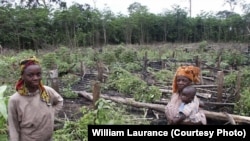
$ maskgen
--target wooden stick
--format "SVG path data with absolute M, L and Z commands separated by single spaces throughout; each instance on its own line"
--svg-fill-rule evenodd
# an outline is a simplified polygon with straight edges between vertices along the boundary
M 218 90 L 217 95 L 217 100 L 218 102 L 222 102 L 222 95 L 223 89 L 224 77 L 224 73 L 222 71 L 218 71 L 218 85 L 217 92 Z
M 134 101 L 133 99 L 129 98 L 115 97 L 113 96 L 103 95 L 104 94 L 100 95 L 101 98 L 108 99 L 118 103 L 124 104 L 132 106 L 139 108 L 148 108 L 161 112 L 165 113 L 165 105 L 160 104 L 146 103 Z M 250 124 L 250 117 L 238 115 L 232 114 L 227 114 L 220 112 L 215 112 L 204 110 L 202 111 L 206 114 L 206 118 L 208 118 L 221 121 L 228 121 L 228 117 L 232 118 L 236 123 L 245 123 Z M 81 96 L 82 96 L 88 99 L 88 100 L 92 100 L 92 94 L 84 91 L 74 91 Z

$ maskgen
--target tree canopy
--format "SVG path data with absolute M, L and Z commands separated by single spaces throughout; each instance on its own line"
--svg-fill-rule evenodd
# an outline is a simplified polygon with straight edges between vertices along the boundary
M 222 42 L 248 42 L 249 38 L 249 29 L 250 21 L 249 4 L 244 3 L 243 7 L 245 11 L 244 16 L 232 11 L 221 11 L 215 14 L 206 12 L 201 12 L 197 17 L 190 17 L 187 10 L 181 8 L 177 5 L 173 6 L 172 9 L 159 14 L 150 13 L 147 7 L 137 2 L 133 3 L 128 7 L 129 15 L 124 15 L 120 13 L 116 15 L 107 6 L 103 10 L 99 10 L 90 6 L 89 4 L 82 4 L 76 3 L 68 8 L 66 3 L 59 0 L 42 1 L 38 0 L 23 0 L 18 4 L 13 5 L 3 0 L 0 6 L 0 44 L 4 47 L 15 49 L 36 49 L 51 46 L 65 45 L 71 47 L 97 46 L 96 47 L 108 44 L 148 44 L 158 42 L 181 42 L 185 43 L 205 41 Z M 54 5 L 58 5 L 56 9 Z

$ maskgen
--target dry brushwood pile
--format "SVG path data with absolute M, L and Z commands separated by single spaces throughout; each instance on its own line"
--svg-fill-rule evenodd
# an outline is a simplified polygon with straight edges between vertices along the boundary
M 131 106 L 139 109 L 142 108 L 148 109 L 147 114 L 153 118 L 151 124 L 166 124 L 166 121 L 164 113 L 164 107 L 167 103 L 169 99 L 172 92 L 171 85 L 171 79 L 166 83 L 159 83 L 152 76 L 151 72 L 147 71 L 149 67 L 150 68 L 155 71 L 163 70 L 168 70 L 174 72 L 169 66 L 171 66 L 170 63 L 175 65 L 176 67 L 182 65 L 194 65 L 200 67 L 203 73 L 200 75 L 201 80 L 200 84 L 195 85 L 198 91 L 197 96 L 206 104 L 203 108 L 209 124 L 221 124 L 225 125 L 229 124 L 233 125 L 240 124 L 250 124 L 250 117 L 246 116 L 237 115 L 233 112 L 235 104 L 240 97 L 240 84 L 241 78 L 237 76 L 237 81 L 236 86 L 232 87 L 225 87 L 223 83 L 224 77 L 229 73 L 233 71 L 239 72 L 240 77 L 240 71 L 236 68 L 239 68 L 236 63 L 227 68 L 220 68 L 220 55 L 223 53 L 218 53 L 218 60 L 216 65 L 207 64 L 207 62 L 196 56 L 191 60 L 183 61 L 179 61 L 173 58 L 165 59 L 164 60 L 148 61 L 146 53 L 145 57 L 141 60 L 143 67 L 142 71 L 136 73 L 140 74 L 142 80 L 146 81 L 148 85 L 153 85 L 158 87 L 162 93 L 161 99 L 150 103 L 139 102 L 134 100 L 129 97 L 120 96 L 119 92 L 114 91 L 112 90 L 100 91 L 100 83 L 105 83 L 105 79 L 110 76 L 108 71 L 107 73 L 107 69 L 98 67 L 98 63 L 96 69 L 84 74 L 80 81 L 76 83 L 72 86 L 72 90 L 79 96 L 73 99 L 65 99 L 64 107 L 64 111 L 59 114 L 59 116 L 68 118 L 73 119 L 77 119 L 82 115 L 78 111 L 81 106 L 88 106 L 93 104 L 98 98 L 102 98 L 114 101 L 115 102 Z M 191 50 L 185 49 L 184 51 L 193 51 Z

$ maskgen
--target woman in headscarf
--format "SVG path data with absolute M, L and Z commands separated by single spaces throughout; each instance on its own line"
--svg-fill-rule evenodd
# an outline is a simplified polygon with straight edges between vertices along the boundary
M 198 67 L 192 66 L 180 66 L 176 71 L 173 81 L 172 86 L 173 93 L 170 100 L 165 108 L 165 113 L 169 124 L 171 124 L 175 117 L 178 116 L 179 112 L 179 108 L 182 102 L 180 94 L 185 87 L 198 83 L 200 81 L 199 77 L 200 73 L 200 69 Z M 198 125 L 206 125 L 207 123 L 205 115 L 202 110 L 198 110 L 197 114 L 196 115 L 196 119 L 191 122 L 187 122 L 183 121 L 182 123 L 179 124 Z M 193 103 L 199 105 L 200 103 L 199 99 L 196 96 L 193 101 Z
M 8 114 L 9 136 L 9 141 L 51 141 L 54 129 L 54 117 L 57 112 L 62 109 L 63 104 L 63 100 L 62 96 L 55 91 L 55 90 L 50 87 L 46 86 L 42 84 L 42 69 L 39 62 L 35 56 L 34 56 L 20 62 L 20 66 L 21 76 L 16 84 L 16 91 L 10 98 L 8 104 Z

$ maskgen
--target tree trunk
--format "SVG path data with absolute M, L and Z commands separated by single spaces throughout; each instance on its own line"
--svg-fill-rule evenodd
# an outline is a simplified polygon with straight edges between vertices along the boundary
M 165 106 L 166 105 L 160 104 L 146 103 L 134 101 L 133 99 L 129 98 L 116 97 L 112 96 L 104 95 L 100 95 L 100 98 L 102 98 L 114 101 L 115 102 L 132 106 L 139 108 L 147 108 L 151 109 L 161 112 L 163 112 L 164 114 Z M 250 117 L 243 116 L 231 114 L 219 112 L 215 112 L 204 110 L 203 110 L 207 118 L 215 120 L 224 121 L 229 121 L 233 120 L 237 123 L 245 123 L 250 124 Z M 88 93 L 84 91 L 74 91 L 78 94 L 89 100 L 93 100 L 93 97 L 91 93 Z

